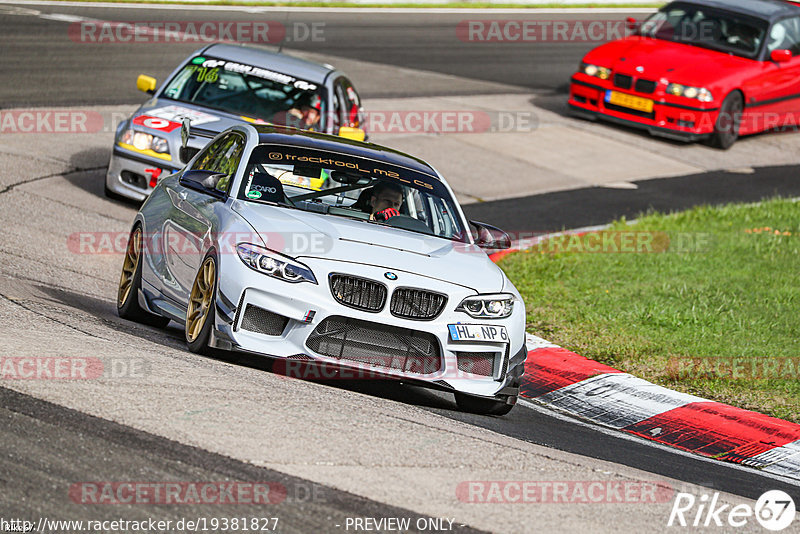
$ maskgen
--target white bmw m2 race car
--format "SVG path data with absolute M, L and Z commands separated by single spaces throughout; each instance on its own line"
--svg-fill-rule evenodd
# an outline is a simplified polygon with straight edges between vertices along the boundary
M 483 250 L 510 247 L 510 239 L 506 233 L 483 223 L 467 222 L 447 182 L 426 162 L 384 147 L 291 128 L 242 124 L 225 129 L 176 173 L 161 179 L 134 219 L 116 300 L 120 317 L 162 327 L 172 320 L 184 324 L 188 349 L 202 354 L 211 348 L 249 353 L 277 359 L 368 372 L 381 378 L 398 379 L 454 393 L 460 410 L 495 415 L 507 414 L 516 402 L 527 353 L 525 343 L 526 310 L 517 290 Z M 183 139 L 190 138 L 188 121 L 183 123 Z

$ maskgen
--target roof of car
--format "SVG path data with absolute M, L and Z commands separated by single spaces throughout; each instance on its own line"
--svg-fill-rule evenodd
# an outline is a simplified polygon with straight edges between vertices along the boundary
M 792 15 L 800 15 L 800 6 L 785 0 L 678 0 L 678 3 L 684 3 L 701 5 L 725 10 L 757 18 L 771 21 Z
M 293 146 L 309 148 L 317 150 L 334 152 L 346 155 L 368 158 L 388 164 L 400 166 L 439 179 L 432 167 L 423 160 L 396 150 L 376 144 L 356 141 L 336 136 L 292 128 L 269 125 L 251 125 L 258 131 L 260 144 L 284 144 Z
M 313 62 L 258 47 L 226 44 L 213 44 L 203 50 L 203 54 L 210 55 L 216 58 L 267 68 L 284 74 L 288 74 L 304 80 L 316 83 L 323 83 L 327 75 L 334 70 L 334 67 Z

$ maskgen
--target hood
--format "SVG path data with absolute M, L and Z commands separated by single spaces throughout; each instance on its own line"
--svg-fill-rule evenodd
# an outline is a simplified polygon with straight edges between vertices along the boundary
M 406 231 L 330 215 L 324 215 L 260 204 L 235 201 L 233 208 L 255 229 L 268 248 L 297 259 L 312 258 L 370 265 L 400 272 L 407 272 L 444 282 L 455 284 L 483 293 L 499 292 L 507 289 L 504 274 L 479 247 Z
M 133 117 L 134 124 L 167 133 L 175 133 L 179 136 L 181 123 L 183 118 L 189 118 L 193 129 L 206 130 L 216 134 L 234 125 L 243 123 L 242 121 L 252 122 L 256 119 L 211 109 L 202 106 L 161 98 L 154 98 L 144 103 L 136 112 Z M 142 116 L 153 117 L 163 120 L 157 121 L 142 119 Z
M 636 36 L 611 42 L 596 48 L 586 55 L 584 61 L 590 63 L 610 68 L 615 72 L 636 76 L 655 81 L 665 78 L 671 82 L 702 87 L 713 87 L 729 76 L 741 77 L 742 70 L 757 63 L 753 60 L 692 45 Z M 637 72 L 637 67 L 643 67 L 643 72 Z

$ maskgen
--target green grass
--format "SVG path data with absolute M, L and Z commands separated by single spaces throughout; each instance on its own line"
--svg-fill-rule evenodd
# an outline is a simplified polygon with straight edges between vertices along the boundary
M 633 226 L 617 220 L 608 231 L 632 232 L 649 244 L 654 253 L 581 253 L 587 242 L 595 246 L 600 241 L 563 241 L 545 243 L 537 249 L 507 256 L 500 264 L 519 289 L 527 305 L 528 330 L 577 353 L 670 388 L 800 423 L 800 218 L 800 203 L 778 198 L 756 205 L 703 206 L 679 214 L 644 214 Z

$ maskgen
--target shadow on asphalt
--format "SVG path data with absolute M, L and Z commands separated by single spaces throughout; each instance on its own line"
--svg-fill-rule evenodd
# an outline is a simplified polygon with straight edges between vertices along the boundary
M 324 386 L 362 393 L 371 396 L 423 407 L 450 410 L 456 409 L 451 393 L 437 392 L 395 379 L 365 378 L 340 378 L 341 373 L 337 372 L 334 366 L 304 365 L 287 365 L 284 360 L 277 360 L 267 357 L 245 353 L 213 350 L 206 357 L 298 380 L 314 382 Z M 42 285 L 34 286 L 52 302 L 85 312 L 115 331 L 139 337 L 148 342 L 172 349 L 183 350 L 190 354 L 185 345 L 183 327 L 172 321 L 164 330 L 139 324 L 118 317 L 113 302 L 104 300 L 63 289 Z M 353 377 L 353 372 L 346 376 Z
M 569 87 L 567 84 L 559 87 L 557 92 L 538 95 L 530 99 L 530 103 L 534 106 L 559 115 L 562 117 L 574 119 L 577 118 L 571 112 L 567 104 Z M 649 134 L 646 130 L 624 126 L 610 122 L 600 121 L 599 123 L 604 127 L 619 131 L 645 139 L 656 140 L 670 146 L 686 146 L 686 142 L 660 137 L 655 137 Z M 597 122 L 586 119 L 578 119 L 590 124 Z
M 106 196 L 104 190 L 106 169 L 111 155 L 111 144 L 107 147 L 95 147 L 75 153 L 70 157 L 69 164 L 72 169 L 93 169 L 89 171 L 69 174 L 65 177 L 66 181 L 74 186 L 87 192 L 92 195 L 128 208 L 138 209 L 142 202 L 129 199 L 111 199 Z M 91 179 L 87 179 L 87 173 L 91 173 Z

